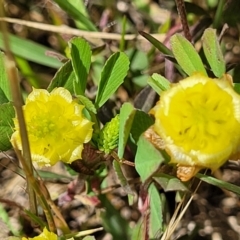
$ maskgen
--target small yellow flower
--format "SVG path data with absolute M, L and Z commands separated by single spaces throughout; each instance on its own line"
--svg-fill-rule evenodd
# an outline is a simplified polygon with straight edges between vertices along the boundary
M 46 227 L 45 227 L 43 231 L 40 235 L 33 238 L 27 238 L 23 237 L 22 240 L 57 240 L 57 235 L 54 233 L 48 231 Z
M 70 163 L 75 160 L 80 159 L 83 148 L 83 143 L 86 143 L 90 141 L 92 136 L 92 125 L 94 124 L 85 118 L 82 113 L 84 106 L 74 102 L 69 91 L 63 88 L 55 88 L 50 94 L 47 90 L 39 89 L 34 89 L 29 95 L 26 100 L 26 103 L 23 108 L 28 134 L 32 159 L 35 162 L 40 166 L 45 166 L 54 165 L 57 161 L 61 160 L 67 163 Z M 11 142 L 16 144 L 19 149 L 22 150 L 22 146 L 20 137 L 18 121 L 16 117 L 14 120 L 15 126 L 15 131 L 12 136 Z
M 240 96 L 234 90 L 226 75 L 224 79 L 211 79 L 200 74 L 196 74 L 175 84 L 168 90 L 162 94 L 160 100 L 150 113 L 154 114 L 155 118 L 155 122 L 153 129 L 163 140 L 165 149 L 171 157 L 171 162 L 176 163 L 180 166 L 193 166 L 199 169 L 204 168 L 208 168 L 213 171 L 220 167 L 229 157 L 232 154 L 239 150 L 240 140 Z

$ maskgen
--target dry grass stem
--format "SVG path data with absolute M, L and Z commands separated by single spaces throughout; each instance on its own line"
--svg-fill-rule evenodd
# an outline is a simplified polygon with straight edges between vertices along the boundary
M 112 40 L 121 40 L 122 36 L 123 35 L 115 33 L 99 32 L 85 31 L 72 28 L 71 28 L 67 26 L 56 26 L 48 24 L 29 21 L 19 19 L 3 17 L 4 18 L 0 18 L 0 21 L 3 21 L 11 23 L 18 24 L 28 27 L 46 31 L 51 32 L 59 33 L 62 34 L 66 34 L 84 37 L 85 38 L 101 39 Z M 148 41 L 145 38 L 140 35 L 136 34 L 127 34 L 123 36 L 125 40 L 144 40 Z M 152 36 L 162 42 L 165 38 L 165 34 L 151 34 Z

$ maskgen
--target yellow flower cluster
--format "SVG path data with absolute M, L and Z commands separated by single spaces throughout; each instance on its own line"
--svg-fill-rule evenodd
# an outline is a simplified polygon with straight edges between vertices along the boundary
M 84 106 L 74 101 L 69 91 L 61 87 L 54 89 L 50 94 L 47 90 L 39 89 L 34 89 L 29 95 L 26 100 L 26 103 L 23 108 L 24 114 L 29 140 L 32 159 L 35 162 L 40 166 L 45 166 L 54 165 L 57 161 L 61 160 L 67 163 L 70 163 L 75 160 L 80 159 L 83 148 L 83 144 L 89 142 L 92 136 L 92 125 L 94 124 L 85 118 L 82 113 Z M 19 150 L 22 150 L 22 146 L 19 129 L 18 119 L 14 118 L 15 127 L 15 131 L 12 136 L 11 139 L 12 144 L 17 146 Z
M 232 85 L 227 76 L 222 79 L 212 79 L 199 74 L 195 74 L 175 84 L 168 90 L 162 93 L 160 100 L 150 113 L 154 114 L 155 118 L 155 122 L 153 129 L 163 140 L 165 149 L 171 157 L 171 162 L 176 163 L 181 167 L 194 167 L 198 170 L 202 168 L 208 168 L 213 171 L 220 167 L 231 155 L 237 152 L 240 144 L 240 96 L 234 90 Z M 197 172 L 193 171 L 190 176 L 186 176 L 186 181 Z
M 43 231 L 40 235 L 33 238 L 27 238 L 23 237 L 22 240 L 57 240 L 57 235 L 54 233 L 48 231 L 46 227 L 45 227 Z

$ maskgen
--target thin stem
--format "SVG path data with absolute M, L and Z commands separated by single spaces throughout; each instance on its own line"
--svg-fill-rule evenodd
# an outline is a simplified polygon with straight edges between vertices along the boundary
M 21 140 L 22 142 L 23 153 L 23 157 L 27 164 L 29 169 L 29 173 L 33 176 L 33 171 L 30 150 L 29 143 L 27 133 L 26 126 L 22 109 L 23 101 L 22 103 L 22 98 L 19 85 L 19 80 L 17 70 L 15 64 L 13 55 L 12 55 L 9 43 L 8 33 L 6 23 L 2 22 L 0 22 L 0 28 L 3 34 L 3 38 L 4 46 L 6 54 L 6 61 L 5 63 L 6 69 L 10 83 L 10 85 L 13 101 L 15 108 L 19 124 Z M 33 189 L 29 183 L 28 178 L 27 181 L 27 186 L 29 198 L 30 209 L 32 213 L 37 214 L 37 210 L 36 197 Z M 0 16 L 2 17 L 4 16 L 4 12 L 3 7 L 0 7 Z M 0 0 L 1 5 L 0 6 L 4 6 L 4 1 Z
M 130 166 L 135 167 L 135 164 L 132 162 L 124 159 L 120 159 L 117 154 L 117 153 L 113 151 L 112 153 L 111 151 L 111 156 L 117 161 L 120 163 Z
M 161 239 L 162 240 L 169 240 L 173 233 L 177 227 L 177 226 L 185 213 L 190 205 L 191 201 L 192 203 L 193 198 L 200 186 L 202 182 L 203 181 L 200 181 L 192 194 L 190 198 L 187 202 L 183 209 L 182 208 L 184 202 L 188 193 L 185 193 L 181 202 L 180 202 L 175 210 L 173 215 Z
M 122 22 L 122 31 L 121 36 L 120 47 L 120 51 L 122 51 L 123 52 L 125 48 L 125 41 L 126 27 L 126 16 L 124 15 Z
M 26 177 L 34 190 L 38 198 L 39 202 L 42 207 L 46 217 L 48 224 L 49 230 L 52 232 L 56 232 L 56 228 L 53 216 L 49 205 L 47 201 L 48 197 L 48 195 L 46 195 L 46 190 L 42 188 L 42 187 L 38 179 L 35 178 L 33 174 L 32 175 L 29 167 L 22 155 L 20 151 L 18 149 L 15 142 L 12 142 L 13 146 L 15 149 L 16 154 L 23 167 Z
M 44 183 L 40 177 L 37 178 L 30 174 L 30 171 L 19 150 L 18 150 L 15 142 L 13 142 L 13 145 L 15 149 L 16 154 L 22 165 L 26 176 L 29 180 L 29 181 L 37 196 L 40 204 L 45 214 L 48 224 L 49 230 L 52 232 L 56 232 L 56 228 L 54 218 L 52 212 L 52 211 L 59 220 L 58 222 L 61 229 L 64 234 L 68 234 L 71 232 L 67 224 L 59 210 L 51 198 L 49 192 Z
M 175 0 L 178 11 L 178 13 L 180 17 L 181 21 L 184 34 L 185 38 L 191 42 L 192 41 L 192 37 L 190 33 L 189 25 L 188 24 L 186 11 L 185 6 L 184 0 Z
M 5 21 L 11 23 L 16 23 L 27 27 L 34 28 L 39 30 L 43 30 L 49 32 L 59 33 L 72 35 L 79 36 L 86 38 L 90 42 L 95 39 L 119 40 L 121 40 L 122 36 L 121 34 L 104 32 L 94 32 L 81 30 L 73 28 L 66 26 L 55 26 L 48 24 L 29 21 L 14 18 L 0 17 L 0 22 Z M 138 34 L 124 34 L 124 39 L 128 41 L 131 40 L 140 40 L 147 41 L 145 38 Z M 152 36 L 162 42 L 165 38 L 165 34 L 151 34 L 151 37 Z
M 37 187 L 41 188 L 38 190 L 38 195 L 39 193 L 40 197 L 46 199 L 47 205 L 49 205 L 56 216 L 60 220 L 61 224 L 61 229 L 64 234 L 66 234 L 70 233 L 70 230 L 66 222 L 58 208 L 52 200 L 50 196 L 49 192 L 44 183 L 41 179 L 38 179 L 39 186 Z M 48 208 L 45 209 L 48 211 L 45 211 L 49 214 Z M 45 202 L 44 203 L 45 205 Z

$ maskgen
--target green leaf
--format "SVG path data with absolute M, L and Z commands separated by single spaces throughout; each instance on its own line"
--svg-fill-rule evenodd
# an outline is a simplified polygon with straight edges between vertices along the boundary
M 95 114 L 97 114 L 96 108 L 95 107 L 91 100 L 90 101 L 87 97 L 80 95 L 78 95 L 76 96 L 79 101 L 86 107 L 86 109 L 94 113 Z
M 134 73 L 135 72 L 131 72 L 134 74 L 133 75 L 131 80 L 136 89 L 141 89 L 147 86 L 147 81 L 149 77 L 150 76 L 146 74 L 142 74 L 142 71 L 138 71 Z
M 0 104 L 1 104 L 9 102 L 9 100 L 6 96 L 2 89 L 0 87 Z
M 134 227 L 132 231 L 131 240 L 144 240 L 147 238 L 144 236 L 148 236 L 147 231 L 147 226 L 146 226 L 148 222 L 148 220 L 146 216 L 144 216 L 139 219 L 137 223 Z
M 99 85 L 95 103 L 96 108 L 98 108 L 102 106 L 112 95 L 123 82 L 125 77 L 126 77 L 129 67 L 130 62 L 128 58 L 125 53 L 119 52 L 117 52 L 110 56 L 110 57 L 105 64 L 101 74 L 101 79 Z
M 135 167 L 143 182 L 149 178 L 159 167 L 165 160 L 165 157 L 163 153 L 155 148 L 148 140 L 143 137 L 145 136 L 142 136 L 139 138 L 137 151 L 135 159 Z
M 127 50 L 126 53 L 130 60 L 130 70 L 133 72 L 138 71 L 142 71 L 148 68 L 149 66 L 149 61 L 147 56 L 145 52 L 139 50 L 133 49 L 135 48 L 131 48 Z
M 86 30 L 95 31 L 97 31 L 97 29 L 95 25 L 86 17 L 78 10 L 78 8 L 73 5 L 68 1 L 64 0 L 54 0 L 58 5 L 72 17 L 76 20 L 80 22 L 85 26 Z
M 5 57 L 4 53 L 0 51 L 0 103 L 4 103 L 8 102 L 12 99 L 11 94 L 10 86 L 6 70 L 5 63 Z
M 128 139 L 134 118 L 136 111 L 130 103 L 124 103 L 120 110 L 119 119 L 119 138 L 118 151 L 118 155 L 120 159 L 123 158 L 124 152 L 125 147 Z
M 234 83 L 234 89 L 239 95 L 240 93 L 240 83 Z
M 168 90 L 170 88 L 170 84 L 169 80 L 168 80 L 164 77 L 162 75 L 155 73 L 148 79 L 148 84 L 160 95 L 161 92 L 164 91 Z
M 1 105 L 0 106 L 0 137 L 1 135 L 0 142 L 0 151 L 4 151 L 8 150 L 12 148 L 10 141 L 11 136 L 13 132 L 13 128 L 14 124 L 13 123 L 13 119 L 15 116 L 15 112 L 12 103 L 5 103 Z
M 240 187 L 236 185 L 220 180 L 213 177 L 209 176 L 199 173 L 198 173 L 194 176 L 196 177 L 203 181 L 218 187 L 221 188 L 223 188 L 237 194 L 239 197 L 240 195 Z
M 170 191 L 188 191 L 188 189 L 186 185 L 184 183 L 174 176 L 169 175 L 167 174 L 161 173 L 157 173 L 153 175 L 153 179 L 163 188 L 165 192 Z
M 21 57 L 29 61 L 30 61 L 46 66 L 54 68 L 58 68 L 62 66 L 62 63 L 56 59 L 52 57 L 46 55 L 46 52 L 50 51 L 54 51 L 51 49 L 46 47 L 29 40 L 23 39 L 17 36 L 12 35 L 8 34 L 9 37 L 10 47 L 14 55 Z M 0 48 L 4 50 L 4 46 L 2 33 L 0 33 Z
M 71 60 L 69 60 L 58 70 L 52 80 L 47 89 L 50 93 L 54 88 L 59 87 L 63 87 L 70 91 L 73 95 L 73 83 L 75 80 L 75 75 L 73 71 Z
M 135 48 L 131 48 L 125 51 L 125 52 L 129 58 L 130 62 L 131 82 L 135 84 L 137 89 L 138 87 L 143 88 L 147 85 L 147 80 L 149 76 L 148 74 L 143 74 L 143 72 L 147 71 L 149 68 L 149 58 L 145 52 L 139 50 L 133 49 Z
M 149 237 L 152 238 L 156 237 L 158 235 L 162 232 L 163 226 L 163 216 L 162 201 L 158 190 L 154 184 L 151 184 L 148 190 L 148 192 L 150 199 L 150 209 L 149 228 Z
M 182 68 L 189 76 L 197 72 L 199 72 L 207 76 L 207 74 L 201 59 L 197 52 L 191 43 L 185 38 L 183 36 L 179 34 L 175 34 L 170 40 L 171 45 L 173 53 L 178 63 Z
M 86 87 L 88 75 L 91 63 L 91 57 L 92 53 L 90 45 L 82 38 L 73 38 L 69 43 L 70 50 L 71 52 L 72 64 L 74 72 L 76 77 L 74 83 L 74 88 L 75 94 L 80 95 L 84 95 Z
M 216 31 L 217 30 L 209 28 L 204 31 L 204 32 L 202 40 L 203 40 L 203 47 L 204 53 L 211 68 L 211 69 L 216 77 L 220 78 L 226 71 L 225 64 L 222 52 L 217 38 Z
M 137 143 L 140 136 L 143 132 L 147 130 L 150 126 L 154 124 L 154 119 L 144 112 L 140 110 L 136 110 L 135 113 L 134 118 L 132 123 L 131 132 L 132 138 L 134 139 L 135 143 Z

